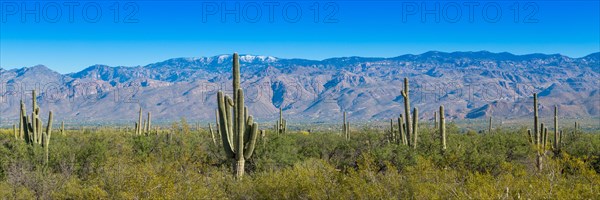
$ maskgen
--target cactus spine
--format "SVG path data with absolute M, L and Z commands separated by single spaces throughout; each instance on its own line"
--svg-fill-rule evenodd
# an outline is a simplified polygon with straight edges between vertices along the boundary
M 234 91 L 233 100 L 219 91 L 217 95 L 218 100 L 219 120 L 221 136 L 223 142 L 223 146 L 227 157 L 233 159 L 235 163 L 236 177 L 241 178 L 244 174 L 244 170 L 245 160 L 250 158 L 252 156 L 255 146 L 258 130 L 258 124 L 254 122 L 252 116 L 244 117 L 248 114 L 245 111 L 243 91 L 240 87 L 240 80 L 239 57 L 237 53 L 234 53 L 233 58 L 233 87 Z M 233 106 L 233 114 L 231 114 L 230 106 Z M 232 118 L 236 120 L 232 122 Z
M 441 137 L 442 150 L 445 151 L 446 149 L 446 137 L 445 120 L 444 111 L 444 107 L 442 104 L 439 109 L 440 121 L 439 130 Z

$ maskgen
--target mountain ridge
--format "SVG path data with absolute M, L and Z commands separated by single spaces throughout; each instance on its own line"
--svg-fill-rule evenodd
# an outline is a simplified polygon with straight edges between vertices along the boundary
M 350 120 L 370 120 L 394 117 L 402 113 L 402 100 L 398 98 L 404 77 L 410 77 L 412 104 L 421 110 L 423 119 L 428 119 L 440 104 L 445 104 L 449 119 L 475 119 L 491 116 L 509 119 L 529 116 L 530 96 L 534 91 L 540 93 L 542 105 L 560 105 L 561 116 L 575 118 L 599 117 L 600 98 L 599 85 L 600 51 L 577 59 L 557 54 L 535 54 L 517 55 L 505 52 L 495 53 L 486 51 L 464 52 L 448 52 L 430 51 L 416 55 L 408 54 L 389 58 L 352 56 L 315 60 L 292 58 L 291 59 L 244 54 L 240 56 L 243 84 L 247 89 L 248 104 L 258 119 L 272 120 L 279 107 L 284 108 L 285 113 L 292 115 L 290 119 L 313 121 L 336 121 L 342 110 L 348 111 Z M 136 116 L 139 107 L 152 112 L 157 119 L 172 120 L 182 116 L 196 120 L 213 120 L 216 90 L 223 89 L 228 93 L 231 65 L 231 55 L 217 55 L 212 57 L 174 58 L 142 66 L 126 67 L 122 66 L 92 65 L 78 72 L 61 74 L 41 65 L 10 70 L 0 69 L 0 78 L 3 82 L 4 100 L 0 109 L 5 117 L 16 118 L 15 106 L 33 88 L 39 90 L 40 104 L 45 104 L 58 115 L 66 119 L 127 120 Z M 542 109 L 541 114 L 549 111 Z

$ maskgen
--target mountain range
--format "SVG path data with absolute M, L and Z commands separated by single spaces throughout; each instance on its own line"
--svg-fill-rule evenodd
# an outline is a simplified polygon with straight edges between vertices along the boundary
M 335 122 L 341 119 L 343 111 L 347 111 L 350 120 L 363 121 L 383 120 L 399 116 L 404 110 L 401 93 L 404 78 L 409 77 L 411 105 L 419 108 L 421 119 L 432 119 L 440 104 L 445 106 L 447 119 L 481 119 L 491 116 L 502 119 L 519 119 L 532 116 L 532 93 L 538 93 L 540 98 L 540 116 L 551 119 L 554 105 L 559 107 L 560 116 L 566 118 L 596 118 L 600 116 L 600 53 L 594 53 L 577 59 L 557 54 L 538 54 L 516 55 L 510 53 L 472 52 L 444 52 L 432 51 L 417 55 L 411 54 L 388 58 L 344 57 L 321 60 L 295 59 L 286 59 L 269 56 L 241 55 L 242 86 L 245 90 L 246 102 L 252 115 L 260 121 L 273 121 L 278 115 L 278 109 L 282 108 L 285 116 L 290 120 L 313 122 Z M 80 122 L 105 121 L 136 121 L 140 107 L 146 112 L 152 112 L 153 120 L 160 121 L 178 120 L 181 116 L 189 120 L 213 121 L 216 105 L 216 93 L 219 89 L 231 94 L 231 54 L 210 57 L 186 58 L 175 58 L 143 66 L 132 67 L 95 65 L 75 73 L 61 74 L 42 65 L 8 70 L 0 67 L 1 95 L 0 113 L 2 124 L 13 123 L 19 112 L 19 102 L 22 98 L 29 106 L 31 101 L 31 90 L 36 89 L 43 118 L 52 109 L 56 120 Z

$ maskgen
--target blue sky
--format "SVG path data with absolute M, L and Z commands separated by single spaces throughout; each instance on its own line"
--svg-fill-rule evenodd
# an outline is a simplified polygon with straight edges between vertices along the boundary
M 4 1 L 0 1 L 0 66 L 6 69 L 42 64 L 62 73 L 74 72 L 95 64 L 105 64 L 113 66 L 130 66 L 143 65 L 171 58 L 210 56 L 235 52 L 290 58 L 320 59 L 343 56 L 364 56 L 391 57 L 404 54 L 419 54 L 430 50 L 449 51 L 476 51 L 509 52 L 517 54 L 538 53 L 558 53 L 573 57 L 581 57 L 600 50 L 600 5 L 598 0 L 578 1 L 394 1 L 312 1 L 308 0 L 279 2 L 273 1 L 153 1 L 89 1 L 85 2 L 37 1 Z

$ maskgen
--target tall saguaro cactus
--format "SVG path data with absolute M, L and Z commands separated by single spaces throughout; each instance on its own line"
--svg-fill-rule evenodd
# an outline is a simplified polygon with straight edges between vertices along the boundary
M 142 133 L 142 123 L 143 125 L 142 121 L 143 117 L 142 116 L 142 110 L 141 105 L 139 111 L 138 121 L 136 125 L 136 127 L 135 134 L 137 135 L 141 135 Z
M 219 127 L 224 149 L 227 157 L 233 159 L 235 164 L 236 177 L 241 178 L 244 174 L 244 170 L 245 160 L 250 158 L 252 155 L 255 147 L 258 130 L 258 124 L 254 122 L 252 116 L 247 116 L 246 108 L 244 105 L 244 95 L 243 91 L 240 87 L 240 80 L 239 57 L 237 53 L 234 53 L 233 58 L 233 87 L 234 91 L 233 100 L 228 96 L 219 91 L 217 95 L 218 101 L 218 105 Z M 233 109 L 233 115 L 231 112 Z
M 491 134 L 492 132 L 492 116 L 489 117 L 489 122 L 488 133 Z
M 43 135 L 44 137 L 42 145 L 43 145 L 45 153 L 45 156 L 44 163 L 47 164 L 49 160 L 49 147 L 51 135 L 52 125 L 53 114 L 51 110 L 49 113 L 48 122 L 46 129 L 46 131 Z
M 350 138 L 349 132 L 350 126 L 349 122 L 348 122 L 346 117 L 347 113 L 345 112 L 343 112 L 343 124 L 342 131 L 344 136 L 346 140 L 349 140 Z
M 561 141 L 559 140 L 563 137 L 561 137 L 558 129 L 558 108 L 555 104 L 554 109 L 554 138 L 553 143 L 554 143 L 553 147 L 555 154 L 558 154 L 560 152 L 560 148 Z
M 541 126 L 539 126 L 538 111 L 538 102 L 537 93 L 533 93 L 534 101 L 534 129 L 533 134 L 535 135 L 534 142 L 535 146 L 537 150 L 536 162 L 538 170 L 542 171 L 543 155 L 543 148 L 544 142 L 542 142 L 543 138 L 542 134 L 544 130 L 543 126 L 544 126 L 542 122 Z
M 287 129 L 287 122 L 283 117 L 282 110 L 281 106 L 279 109 L 279 120 L 277 122 L 276 126 L 276 130 L 278 134 L 285 134 Z
M 417 148 L 418 138 L 418 108 L 415 107 L 413 111 L 413 140 L 414 138 L 413 144 L 413 148 L 415 149 Z
M 540 130 L 537 128 L 539 127 L 538 114 L 538 104 L 537 93 L 535 93 L 533 94 L 534 100 L 534 130 L 533 130 L 535 137 L 535 143 L 536 145 L 540 143 L 540 134 L 539 136 Z
M 401 96 L 402 95 L 404 100 L 405 114 L 405 132 L 407 139 L 407 144 L 412 147 L 416 149 L 417 144 L 416 144 L 418 136 L 418 130 L 417 132 L 418 124 L 418 113 L 417 114 L 413 114 L 412 119 L 411 118 L 410 109 L 409 87 L 409 83 L 408 78 L 404 78 L 404 88 L 401 92 Z M 417 108 L 414 108 L 414 112 L 418 112 Z M 411 120 L 412 120 L 413 123 L 411 125 Z
M 404 88 L 401 92 L 401 96 L 402 95 L 404 100 L 405 114 L 405 123 L 406 129 L 405 133 L 407 137 L 407 141 L 409 146 L 413 145 L 412 144 L 411 137 L 412 137 L 410 113 L 410 108 L 409 89 L 409 85 L 408 78 L 404 78 Z
M 445 122 L 444 107 L 442 104 L 439 109 L 440 121 L 439 130 L 441 137 L 442 150 L 445 151 L 446 149 L 446 135 Z

